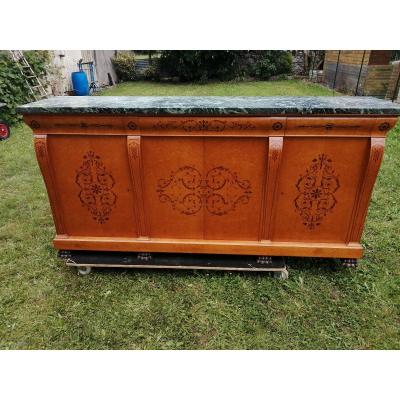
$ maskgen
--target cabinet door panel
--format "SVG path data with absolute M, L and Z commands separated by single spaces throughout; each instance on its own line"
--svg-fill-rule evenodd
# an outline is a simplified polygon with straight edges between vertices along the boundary
M 204 203 L 205 238 L 219 240 L 258 240 L 263 181 L 265 173 L 268 140 L 262 139 L 207 138 L 204 143 L 205 166 L 204 175 L 206 186 Z
M 274 225 L 273 240 L 280 241 L 335 242 L 346 242 L 348 232 L 351 221 L 353 209 L 361 180 L 365 170 L 368 157 L 369 138 L 285 138 L 284 142 L 282 162 L 279 177 L 275 224 Z
M 203 211 L 199 188 L 203 174 L 203 138 L 146 137 L 142 138 L 144 201 L 145 210 L 148 223 L 150 236 L 156 238 L 174 238 L 178 239 L 191 238 L 203 238 Z
M 110 236 L 133 237 L 137 236 L 137 231 L 133 208 L 132 186 L 129 171 L 125 137 L 80 136 L 74 137 L 64 135 L 48 136 L 49 155 L 54 175 L 56 188 L 60 202 L 58 206 L 62 211 L 67 234 L 81 236 Z
M 150 236 L 162 238 L 189 238 L 231 240 L 258 240 L 262 188 L 266 161 L 267 143 L 265 139 L 203 138 L 148 138 L 142 138 L 143 147 L 145 207 L 150 227 Z

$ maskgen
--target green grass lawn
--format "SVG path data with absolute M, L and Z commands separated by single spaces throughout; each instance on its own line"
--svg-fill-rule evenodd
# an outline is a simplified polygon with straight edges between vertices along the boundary
M 265 275 L 214 273 L 102 270 L 82 278 L 58 260 L 51 243 L 55 233 L 46 192 L 34 155 L 31 129 L 22 125 L 14 129 L 10 139 L 0 144 L 0 349 L 7 349 L 309 349 L 400 349 L 400 149 L 400 126 L 390 133 L 382 166 L 374 193 L 363 238 L 366 253 L 357 270 L 333 270 L 332 262 L 289 259 L 291 269 L 289 281 L 277 281 Z M 121 85 L 106 94 L 312 94 L 330 94 L 325 88 L 293 81 L 288 82 L 199 85 L 165 85 L 138 83 Z
M 102 95 L 121 95 L 170 96 L 207 96 L 276 96 L 280 95 L 284 96 L 302 96 L 306 95 L 313 96 L 319 96 L 334 95 L 333 91 L 325 87 L 316 84 L 295 80 L 285 80 L 281 81 L 257 81 L 233 83 L 229 82 L 201 84 L 152 83 L 143 81 L 135 82 L 128 82 L 120 84 L 113 88 L 101 92 Z

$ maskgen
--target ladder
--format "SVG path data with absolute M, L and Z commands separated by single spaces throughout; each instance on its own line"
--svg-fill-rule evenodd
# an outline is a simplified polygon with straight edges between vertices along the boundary
M 20 50 L 9 50 L 11 54 L 13 61 L 15 61 L 19 69 L 25 80 L 27 86 L 32 96 L 35 100 L 39 100 L 48 96 L 48 94 L 39 79 L 26 59 L 22 51 Z

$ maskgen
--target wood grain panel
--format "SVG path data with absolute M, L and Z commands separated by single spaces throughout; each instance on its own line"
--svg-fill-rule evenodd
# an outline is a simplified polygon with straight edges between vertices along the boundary
M 203 214 L 204 209 L 199 198 L 199 186 L 201 178 L 204 174 L 204 159 L 203 138 L 142 137 L 144 202 L 149 226 L 149 237 L 164 238 L 203 238 L 204 232 Z
M 111 236 L 119 236 L 136 237 L 138 229 L 133 210 L 133 190 L 126 147 L 126 138 L 122 137 L 85 136 L 73 137 L 67 135 L 59 135 L 48 138 L 49 151 L 57 166 L 54 172 L 54 188 L 59 194 L 59 202 L 63 211 L 66 233 L 70 235 Z
M 355 203 L 358 189 L 368 157 L 369 138 L 328 138 L 322 141 L 316 138 L 285 138 L 276 204 L 276 217 L 272 239 L 278 241 L 298 241 L 300 237 L 303 242 L 346 242 L 348 227 L 351 221 L 352 209 Z
M 261 210 L 262 189 L 265 164 L 266 140 L 260 138 L 256 139 L 234 138 L 204 138 L 204 167 L 203 182 L 204 232 L 204 239 L 216 240 L 220 239 L 229 240 L 259 240 L 259 225 Z

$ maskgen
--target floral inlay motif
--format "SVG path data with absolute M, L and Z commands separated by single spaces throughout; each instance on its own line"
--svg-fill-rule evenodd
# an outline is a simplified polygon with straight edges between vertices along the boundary
M 112 211 L 116 204 L 117 196 L 112 190 L 115 184 L 115 180 L 109 171 L 107 171 L 99 156 L 92 151 L 89 151 L 84 155 L 82 164 L 77 172 L 75 181 L 80 189 L 78 196 L 83 206 L 85 206 L 91 214 L 94 220 L 101 224 L 106 223 L 109 219 Z
M 302 174 L 296 184 L 297 189 L 299 193 L 295 199 L 295 206 L 302 219 L 304 225 L 311 230 L 319 226 L 326 215 L 331 212 L 337 203 L 337 200 L 334 194 L 340 187 L 339 179 L 334 170 L 332 164 L 332 160 L 325 154 L 320 154 L 312 160 L 311 164 L 304 174 Z

